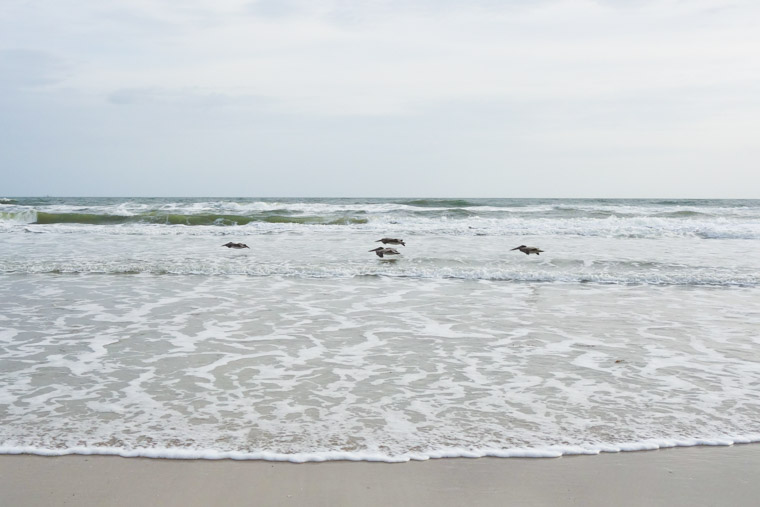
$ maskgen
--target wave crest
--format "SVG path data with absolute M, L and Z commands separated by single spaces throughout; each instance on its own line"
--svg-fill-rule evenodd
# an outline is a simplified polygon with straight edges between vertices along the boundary
M 276 214 L 238 215 L 214 214 L 167 214 L 155 212 L 135 215 L 120 215 L 85 213 L 56 213 L 36 212 L 36 219 L 32 222 L 23 222 L 41 225 L 68 224 L 105 225 L 126 224 L 156 224 L 198 226 L 238 226 L 256 222 L 278 224 L 348 225 L 367 223 L 368 219 L 354 217 L 290 216 L 284 213 Z

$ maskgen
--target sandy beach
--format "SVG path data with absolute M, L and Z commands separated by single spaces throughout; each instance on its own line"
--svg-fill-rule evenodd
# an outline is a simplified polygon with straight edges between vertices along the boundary
M 729 447 L 696 447 L 548 459 L 444 459 L 396 464 L 363 462 L 332 462 L 299 464 L 259 461 L 176 460 L 87 456 L 44 457 L 25 455 L 0 455 L 0 504 L 8 506 L 77 505 L 89 506 L 164 505 L 308 505 L 312 506 L 387 505 L 428 505 L 445 506 L 472 505 L 697 506 L 757 506 L 760 490 L 757 472 L 760 467 L 760 444 L 748 444 Z

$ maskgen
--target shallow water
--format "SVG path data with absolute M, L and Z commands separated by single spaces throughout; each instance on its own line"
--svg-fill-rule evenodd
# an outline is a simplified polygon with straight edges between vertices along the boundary
M 124 200 L 17 201 L 0 206 L 12 218 L 0 223 L 0 452 L 104 453 L 176 457 L 223 457 L 304 460 L 341 459 L 403 460 L 447 456 L 537 456 L 760 440 L 760 360 L 754 352 L 760 344 L 760 257 L 748 253 L 760 250 L 760 203 L 753 201 L 429 201 L 327 200 L 183 202 Z M 237 207 L 249 215 L 269 207 L 281 215 L 320 214 L 323 224 L 251 221 L 243 225 L 181 225 L 125 220 L 106 223 L 35 223 L 17 218 L 38 213 L 126 214 L 139 206 L 190 213 Z M 404 237 L 401 258 L 386 262 L 367 252 L 385 235 Z M 544 248 L 542 256 L 528 256 L 508 249 L 523 243 Z M 487 208 L 489 222 L 453 210 Z M 246 242 L 251 249 L 229 250 L 220 246 L 229 240 Z M 367 220 L 335 225 L 335 214 Z M 515 228 L 536 231 L 529 236 L 515 234 Z

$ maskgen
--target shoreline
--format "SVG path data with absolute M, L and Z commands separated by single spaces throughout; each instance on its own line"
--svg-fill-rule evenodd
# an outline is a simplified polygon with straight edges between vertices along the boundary
M 41 505 L 239 505 L 411 505 L 583 505 L 594 506 L 659 505 L 680 506 L 719 505 L 746 506 L 755 505 L 760 497 L 760 482 L 756 478 L 760 463 L 760 443 L 749 443 L 730 446 L 701 446 L 593 455 L 574 455 L 555 458 L 447 458 L 399 463 L 331 461 L 318 463 L 299 463 L 247 460 L 192 460 L 86 455 L 42 456 L 24 454 L 0 455 L 0 505 Z
M 334 462 L 380 462 L 390 464 L 443 459 L 518 458 L 539 459 L 661 450 L 686 447 L 726 447 L 737 445 L 760 443 L 760 434 L 754 433 L 740 436 L 728 436 L 709 438 L 648 439 L 643 441 L 601 445 L 595 448 L 572 445 L 564 446 L 554 445 L 542 448 L 512 448 L 497 450 L 485 450 L 477 451 L 458 448 L 450 448 L 428 453 L 412 453 L 396 456 L 391 456 L 377 453 L 336 451 L 309 453 L 296 453 L 286 454 L 267 451 L 254 452 L 202 450 L 178 448 L 139 448 L 128 450 L 121 447 L 76 447 L 57 449 L 23 446 L 0 447 L 0 455 L 24 455 L 48 457 L 75 456 L 109 456 L 113 457 L 182 460 L 290 462 L 296 464 Z

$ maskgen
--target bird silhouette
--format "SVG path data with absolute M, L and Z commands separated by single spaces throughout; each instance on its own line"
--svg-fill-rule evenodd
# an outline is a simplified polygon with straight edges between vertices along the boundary
M 377 248 L 371 250 L 368 252 L 375 252 L 378 257 L 383 258 L 385 254 L 386 255 L 400 255 L 400 253 L 396 250 L 392 248 L 377 247 Z
M 517 247 L 510 250 L 510 251 L 517 250 L 521 251 L 527 255 L 534 254 L 539 255 L 539 254 L 544 251 L 536 247 L 530 247 L 523 245 L 521 245 Z
M 374 242 L 381 242 L 385 245 L 386 244 L 400 245 L 405 246 L 405 242 L 401 239 L 389 238 L 383 238 Z

